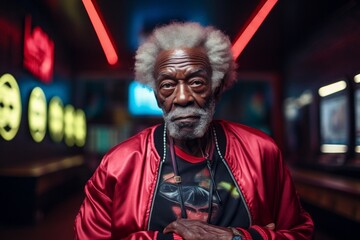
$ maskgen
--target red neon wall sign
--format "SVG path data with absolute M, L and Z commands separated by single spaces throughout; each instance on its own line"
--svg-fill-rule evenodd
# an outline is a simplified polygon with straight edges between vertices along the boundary
M 234 60 L 235 59 L 237 59 L 241 53 L 253 36 L 265 19 L 274 6 L 278 0 L 263 0 L 255 11 L 253 16 L 250 20 L 248 24 L 241 33 L 237 40 L 235 42 L 232 47 Z
M 32 30 L 31 27 L 31 17 L 26 17 L 25 22 L 24 47 L 24 58 L 23 63 L 25 68 L 30 71 L 33 75 L 37 77 L 42 81 L 46 83 L 51 82 L 53 74 L 54 62 L 54 43 L 41 28 L 37 26 Z

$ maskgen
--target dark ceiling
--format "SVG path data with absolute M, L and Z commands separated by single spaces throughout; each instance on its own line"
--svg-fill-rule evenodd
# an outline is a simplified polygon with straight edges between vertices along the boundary
M 67 51 L 63 54 L 73 73 L 83 75 L 95 73 L 108 75 L 131 74 L 133 66 L 133 58 L 141 36 L 149 32 L 156 26 L 172 21 L 197 21 L 206 25 L 213 25 L 223 30 L 234 41 L 263 0 L 181 0 L 176 1 L 162 0 L 155 1 L 137 0 L 128 1 L 124 0 L 91 0 L 97 6 L 115 46 L 120 61 L 114 66 L 109 65 L 81 0 L 5 0 L 0 5 L 13 5 L 10 9 L 17 11 L 18 4 L 23 4 L 25 13 L 29 9 L 38 13 L 41 17 L 37 20 L 42 23 L 47 22 L 53 27 L 50 32 L 62 43 L 63 47 Z M 280 71 L 284 61 L 304 43 L 319 28 L 341 11 L 357 3 L 353 0 L 279 0 L 238 59 L 240 70 L 249 71 Z
M 39 0 L 40 4 L 49 9 L 58 29 L 64 37 L 67 45 L 71 48 L 71 59 L 74 61 L 75 71 L 99 71 L 106 70 L 116 72 L 122 71 L 123 72 L 132 71 L 134 53 L 139 43 L 139 38 L 152 30 L 155 26 L 174 21 L 198 21 L 205 25 L 213 25 L 221 29 L 230 36 L 231 40 L 234 41 L 239 32 L 245 25 L 247 21 L 257 8 L 261 1 L 247 0 L 234 1 L 226 0 L 219 1 L 211 0 L 196 0 L 168 1 L 164 0 L 154 1 L 137 0 L 133 1 L 95 0 L 92 1 L 97 7 L 112 38 L 119 57 L 119 62 L 114 66 L 109 66 L 82 2 L 70 0 L 61 1 Z M 278 40 L 277 34 L 271 34 L 268 40 L 272 40 L 270 44 L 276 44 Z M 274 14 L 271 14 L 267 20 L 267 22 L 275 21 Z M 276 24 L 271 27 L 274 31 L 278 31 Z

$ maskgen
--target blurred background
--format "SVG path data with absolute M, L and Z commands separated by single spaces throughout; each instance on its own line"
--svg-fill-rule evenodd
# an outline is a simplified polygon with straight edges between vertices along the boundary
M 281 149 L 290 169 L 304 208 L 313 216 L 316 228 L 315 239 L 325 240 L 344 239 L 360 239 L 360 32 L 360 4 L 354 0 L 294 0 L 290 1 L 262 0 L 208 0 L 154 1 L 136 0 L 132 1 L 90 0 L 1 0 L 0 8 L 0 239 L 72 239 L 73 221 L 82 201 L 84 184 L 109 149 L 144 128 L 162 121 L 161 114 L 149 89 L 135 83 L 133 74 L 134 54 L 139 44 L 154 27 L 173 21 L 195 21 L 220 28 L 230 36 L 239 68 L 238 83 L 224 94 L 217 107 L 215 118 L 231 120 L 258 128 L 273 137 Z

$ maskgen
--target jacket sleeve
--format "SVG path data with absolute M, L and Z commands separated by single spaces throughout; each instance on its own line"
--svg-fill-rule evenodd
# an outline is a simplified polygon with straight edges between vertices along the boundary
M 108 179 L 106 168 L 102 162 L 96 170 L 85 186 L 85 198 L 75 219 L 74 226 L 74 239 L 79 240 L 108 239 L 114 239 L 112 228 L 112 191 L 114 184 L 109 177 Z M 129 234 L 127 237 L 121 239 L 157 239 L 158 232 L 154 231 L 140 231 Z
M 85 186 L 85 198 L 75 219 L 74 230 L 74 239 L 111 239 L 111 212 L 112 200 L 107 191 L 107 174 L 105 170 L 102 162 L 95 171 L 92 177 L 88 181 Z
M 281 240 L 286 239 L 307 240 L 312 239 L 313 235 L 314 225 L 312 218 L 302 207 L 294 185 L 289 171 L 281 156 L 280 150 L 277 147 L 275 151 L 273 148 L 270 154 L 265 154 L 267 159 L 263 162 L 264 168 L 263 174 L 265 175 L 264 180 L 265 189 L 272 192 L 268 192 L 265 196 L 272 196 L 263 204 L 269 204 L 270 209 L 272 209 L 274 218 L 274 229 L 270 228 L 268 224 L 260 225 L 256 225 L 256 223 L 248 229 L 239 229 L 244 235 L 246 240 L 255 239 L 263 239 L 268 240 L 272 239 Z

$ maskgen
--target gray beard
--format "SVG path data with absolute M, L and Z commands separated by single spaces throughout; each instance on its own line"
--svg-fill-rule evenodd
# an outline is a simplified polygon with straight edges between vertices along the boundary
M 164 113 L 164 120 L 166 125 L 169 132 L 169 135 L 175 139 L 183 140 L 190 139 L 194 139 L 203 137 L 207 130 L 212 120 L 215 110 L 215 100 L 211 99 L 205 108 L 187 107 L 184 108 L 180 107 L 175 108 L 175 110 L 169 113 Z M 177 123 L 170 120 L 175 117 L 182 115 L 194 115 L 200 117 L 197 123 Z M 184 127 L 188 127 L 192 128 L 192 131 L 185 131 L 181 129 Z

